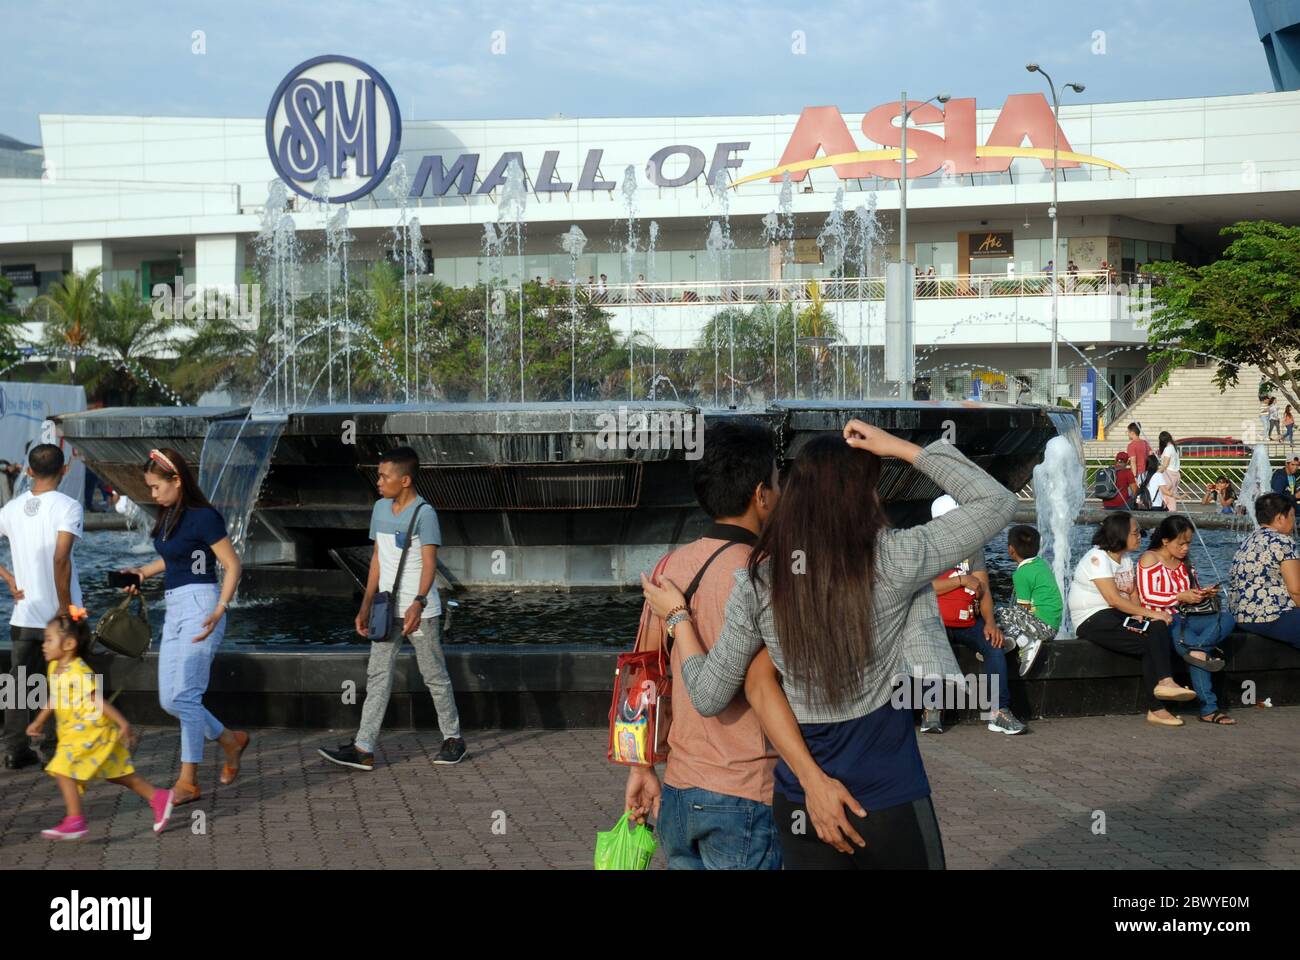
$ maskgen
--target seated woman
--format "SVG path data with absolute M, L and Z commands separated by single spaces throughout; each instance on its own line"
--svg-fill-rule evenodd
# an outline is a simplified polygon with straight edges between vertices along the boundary
M 676 584 L 643 582 L 644 593 L 654 612 L 674 625 L 683 665 L 680 677 L 694 705 L 705 716 L 717 715 L 741 689 L 752 661 L 765 646 L 814 762 L 825 774 L 843 784 L 866 816 L 850 812 L 851 827 L 866 841 L 847 856 L 799 827 L 808 813 L 803 784 L 783 758 L 776 767 L 773 815 L 780 826 L 785 865 L 793 869 L 942 869 L 942 845 L 911 713 L 890 703 L 895 680 L 919 661 L 905 649 L 933 647 L 934 662 L 952 659 L 928 581 L 982 547 L 1008 523 L 1018 503 L 1014 495 L 943 440 L 922 448 L 854 419 L 840 438 L 824 436 L 809 441 L 791 468 L 779 502 L 728 599 L 724 627 L 711 652 L 703 651 Z M 962 506 L 922 526 L 897 530 L 888 524 L 877 489 L 882 457 L 902 459 L 945 491 L 960 492 Z M 923 591 L 924 616 L 916 617 L 918 591 Z
M 1232 514 L 1235 508 L 1236 500 L 1236 493 L 1235 489 L 1227 477 L 1220 475 L 1213 483 L 1207 484 L 1201 504 L 1214 504 L 1219 507 L 1219 512 L 1226 514 Z
M 1236 722 L 1219 709 L 1210 674 L 1223 668 L 1225 660 L 1210 655 L 1216 645 L 1230 637 L 1235 626 L 1232 613 L 1223 606 L 1215 613 L 1189 614 L 1180 609 L 1180 605 L 1196 605 L 1215 597 L 1218 584 L 1200 589 L 1193 568 L 1186 562 L 1194 531 L 1193 523 L 1182 514 L 1173 514 L 1166 518 L 1153 530 L 1147 550 L 1138 558 L 1138 593 L 1143 604 L 1149 608 L 1169 611 L 1173 616 L 1170 631 L 1176 650 L 1189 665 L 1192 684 L 1202 705 L 1200 718 L 1203 722 L 1230 726 Z
M 1168 611 L 1146 607 L 1138 601 L 1132 560 L 1127 554 L 1141 545 L 1140 528 L 1130 513 L 1121 511 L 1105 517 L 1093 538 L 1093 547 L 1080 559 L 1073 576 L 1068 602 L 1069 612 L 1078 637 L 1118 653 L 1142 658 L 1143 690 L 1148 701 L 1147 722 L 1167 726 L 1181 726 L 1184 722 L 1168 712 L 1161 701 L 1186 701 L 1195 699 L 1196 692 L 1176 683 L 1171 676 L 1171 645 L 1168 629 L 1173 617 Z
M 1261 525 L 1239 546 L 1230 568 L 1228 594 L 1239 629 L 1282 641 L 1300 649 L 1300 558 L 1294 538 L 1296 502 L 1287 494 L 1269 493 L 1257 498 L 1254 505 L 1255 519 Z

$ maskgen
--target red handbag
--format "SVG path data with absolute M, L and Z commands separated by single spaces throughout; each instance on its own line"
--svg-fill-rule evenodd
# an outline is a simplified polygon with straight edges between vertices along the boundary
M 667 737 L 671 722 L 671 698 L 672 682 L 669 659 L 663 637 L 656 651 L 641 651 L 642 643 L 648 635 L 652 614 L 648 603 L 644 605 L 633 651 L 618 656 L 615 670 L 613 698 L 609 714 L 609 733 L 607 757 L 611 762 L 629 766 L 653 767 L 655 763 L 666 761 L 668 753 Z M 655 567 L 651 579 L 657 582 L 670 555 L 665 555 Z
M 976 622 L 976 603 L 975 594 L 965 587 L 959 587 L 936 597 L 944 626 L 957 628 L 968 626 Z M 961 568 L 954 568 L 945 575 L 951 578 L 962 574 Z

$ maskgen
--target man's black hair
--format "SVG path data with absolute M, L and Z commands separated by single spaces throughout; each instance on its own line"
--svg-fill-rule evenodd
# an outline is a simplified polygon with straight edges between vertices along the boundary
M 704 434 L 702 456 L 692 465 L 692 482 L 697 500 L 706 513 L 713 519 L 736 517 L 746 513 L 755 489 L 759 484 L 770 485 L 776 456 L 775 440 L 771 428 L 754 418 L 726 418 L 707 426 Z
M 28 455 L 28 464 L 35 476 L 42 479 L 56 478 L 64 467 L 65 459 L 62 451 L 57 445 L 42 443 L 32 447 Z
M 408 446 L 401 446 L 387 452 L 380 457 L 379 463 L 392 463 L 402 475 L 410 476 L 413 484 L 418 476 L 420 463 L 418 455 L 414 449 Z
M 1128 425 L 1127 430 L 1132 432 L 1140 437 L 1141 431 L 1140 426 L 1137 422 L 1132 422 Z
M 1256 499 L 1254 506 L 1256 520 L 1261 525 L 1267 525 L 1279 516 L 1283 516 L 1296 507 L 1296 499 L 1280 493 L 1271 492 L 1262 495 Z
M 1011 527 L 1008 533 L 1008 544 L 1023 560 L 1035 557 L 1039 554 L 1041 539 L 1039 531 L 1032 525 L 1019 524 Z

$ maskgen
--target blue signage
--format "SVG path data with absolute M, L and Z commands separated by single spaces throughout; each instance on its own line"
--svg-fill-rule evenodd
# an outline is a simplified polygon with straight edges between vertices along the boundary
M 1087 376 L 1087 380 L 1080 384 L 1081 431 L 1081 439 L 1090 441 L 1096 439 L 1096 370 L 1090 367 Z
M 266 146 L 276 174 L 296 193 L 311 199 L 320 169 L 327 169 L 331 181 L 339 181 L 346 192 L 326 198 L 333 203 L 351 202 L 372 192 L 384 179 L 400 147 L 401 121 L 397 99 L 383 77 L 369 65 L 348 56 L 328 55 L 307 60 L 290 71 L 274 92 L 266 117 Z

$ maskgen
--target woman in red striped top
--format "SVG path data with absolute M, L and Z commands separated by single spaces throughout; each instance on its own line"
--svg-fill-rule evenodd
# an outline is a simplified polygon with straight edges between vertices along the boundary
M 1173 615 L 1170 633 L 1176 649 L 1188 664 L 1192 684 L 1202 704 L 1200 720 L 1218 725 L 1233 725 L 1235 721 L 1218 708 L 1210 674 L 1224 668 L 1224 659 L 1210 655 L 1217 644 L 1230 636 L 1235 626 L 1231 613 L 1224 607 L 1218 613 L 1188 615 L 1181 612 L 1179 605 L 1199 603 L 1217 594 L 1217 583 L 1203 588 L 1194 585 L 1192 570 L 1186 562 L 1194 530 L 1192 522 L 1185 515 L 1173 514 L 1164 519 L 1152 532 L 1148 549 L 1138 560 L 1138 589 L 1143 604 L 1155 609 L 1169 609 Z

